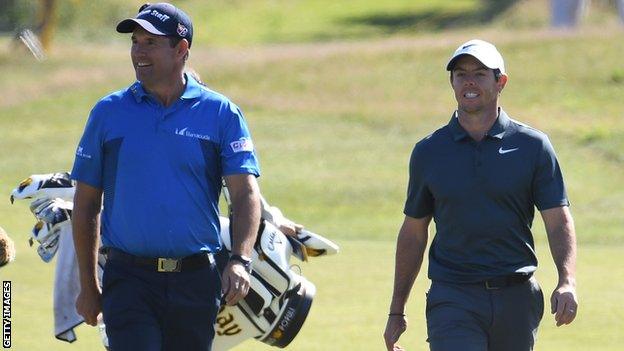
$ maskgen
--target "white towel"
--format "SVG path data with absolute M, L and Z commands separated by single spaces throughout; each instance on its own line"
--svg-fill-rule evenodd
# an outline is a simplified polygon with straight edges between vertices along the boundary
M 80 291 L 78 264 L 72 234 L 71 226 L 65 226 L 62 230 L 59 236 L 59 248 L 56 254 L 56 261 L 53 298 L 54 318 L 54 334 L 57 339 L 71 343 L 76 340 L 75 327 L 83 323 L 83 319 L 77 312 L 75 306 L 75 302 Z M 101 282 L 102 275 L 102 266 L 98 265 L 98 275 Z
M 75 306 L 75 302 L 80 290 L 77 260 L 72 235 L 71 226 L 65 226 L 59 236 L 59 248 L 56 255 L 56 260 L 53 301 L 54 309 L 54 332 L 57 339 L 69 342 L 76 341 L 76 336 L 73 329 L 83 322 L 83 318 L 77 313 Z

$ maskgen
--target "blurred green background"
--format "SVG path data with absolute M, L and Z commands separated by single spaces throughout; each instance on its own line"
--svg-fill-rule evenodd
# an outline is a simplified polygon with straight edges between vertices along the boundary
M 554 143 L 566 180 L 579 239 L 578 288 L 581 303 L 577 320 L 570 326 L 556 328 L 551 315 L 545 314 L 536 350 L 621 350 L 624 340 L 623 269 L 618 259 L 624 254 L 624 128 L 622 100 L 624 93 L 624 31 L 611 1 L 593 1 L 582 24 L 574 30 L 550 30 L 547 0 L 505 1 L 466 0 L 386 1 L 210 0 L 173 1 L 194 18 L 195 35 L 190 64 L 210 87 L 225 94 L 242 107 L 253 134 L 263 172 L 260 182 L 264 196 L 291 218 L 337 242 L 343 250 L 338 256 L 315 259 L 299 266 L 318 289 L 313 308 L 301 332 L 288 350 L 383 350 L 382 334 L 392 289 L 395 235 L 401 222 L 409 155 L 414 143 L 448 121 L 455 104 L 444 67 L 453 50 L 463 42 L 476 37 L 494 42 L 505 58 L 510 80 L 502 96 L 502 105 L 511 116 L 546 132 Z M 53 264 L 44 264 L 26 241 L 34 221 L 26 202 L 9 205 L 9 192 L 29 174 L 68 170 L 89 110 L 101 96 L 130 84 L 135 78 L 129 59 L 129 37 L 115 33 L 114 26 L 120 19 L 134 15 L 142 1 L 58 1 L 58 25 L 47 61 L 37 62 L 26 50 L 13 45 L 7 27 L 0 42 L 0 223 L 17 242 L 18 260 L 0 270 L 0 279 L 13 281 L 13 350 L 92 350 L 101 347 L 95 328 L 78 327 L 78 341 L 70 345 L 54 340 L 52 330 L 52 292 Z M 410 328 L 400 341 L 409 350 L 427 350 L 423 300 L 428 284 L 424 271 L 418 278 L 409 303 Z M 541 263 L 538 275 L 547 299 L 557 280 L 540 218 L 533 224 Z M 35 22 L 37 1 L 14 1 L 19 14 L 10 25 L 26 27 Z M 256 341 L 248 341 L 236 350 L 271 350 Z

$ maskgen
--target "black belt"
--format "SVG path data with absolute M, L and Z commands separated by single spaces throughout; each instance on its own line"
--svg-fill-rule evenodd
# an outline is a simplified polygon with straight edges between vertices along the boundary
M 169 258 L 148 258 L 135 256 L 124 252 L 114 248 L 108 247 L 101 250 L 103 254 L 105 254 L 108 260 L 116 261 L 138 266 L 159 272 L 178 272 L 198 269 L 215 263 L 212 253 L 200 253 L 177 259 Z
M 527 281 L 532 277 L 533 273 L 523 274 L 525 273 L 516 273 L 510 275 L 494 277 L 483 282 L 485 288 L 489 290 L 494 289 L 498 289 L 521 284 Z

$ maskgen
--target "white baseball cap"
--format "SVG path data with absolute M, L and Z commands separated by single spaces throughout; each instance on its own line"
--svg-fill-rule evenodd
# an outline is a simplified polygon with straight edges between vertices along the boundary
M 473 56 L 487 67 L 491 69 L 498 69 L 502 74 L 506 74 L 503 58 L 494 45 L 488 42 L 478 39 L 473 39 L 459 46 L 450 59 L 445 70 L 451 71 L 455 65 L 460 56 L 467 55 Z

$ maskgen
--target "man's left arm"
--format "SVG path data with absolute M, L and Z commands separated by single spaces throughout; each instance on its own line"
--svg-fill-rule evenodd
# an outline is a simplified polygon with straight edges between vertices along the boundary
M 547 233 L 550 248 L 558 273 L 558 284 L 551 296 L 551 313 L 555 315 L 555 319 L 557 326 L 571 323 L 575 318 L 577 313 L 578 303 L 576 292 L 576 237 L 573 219 L 568 207 L 562 206 L 543 210 L 540 212 L 544 222 Z
M 237 174 L 224 177 L 229 192 L 232 204 L 232 254 L 250 257 L 252 252 L 260 222 L 260 198 L 258 186 L 255 176 L 250 174 Z M 250 276 L 241 263 L 236 261 L 230 261 L 225 268 L 222 275 L 222 290 L 225 295 L 225 302 L 229 305 L 234 305 L 246 296 L 249 290 L 250 282 Z

